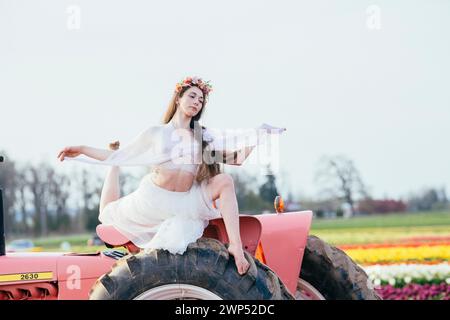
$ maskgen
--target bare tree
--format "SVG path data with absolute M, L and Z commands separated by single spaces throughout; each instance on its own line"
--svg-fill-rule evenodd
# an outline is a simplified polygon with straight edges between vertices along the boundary
M 3 190 L 4 198 L 4 204 L 3 202 L 5 217 L 4 215 L 4 220 L 5 226 L 10 233 L 14 233 L 17 231 L 17 227 L 15 215 L 15 208 L 17 183 L 15 162 L 10 159 L 6 154 L 6 152 L 0 152 L 5 158 L 5 162 L 0 164 L 0 186 Z
M 87 169 L 83 168 L 80 173 L 76 175 L 76 192 L 81 196 L 80 201 L 78 217 L 79 227 L 80 230 L 92 230 L 99 222 L 98 220 L 100 195 L 102 190 L 103 180 L 93 171 L 88 171 Z
M 356 168 L 352 160 L 342 155 L 335 156 L 325 156 L 320 160 L 318 169 L 315 176 L 316 183 L 320 185 L 323 193 L 341 200 L 350 207 L 350 215 L 353 216 L 355 212 L 354 208 L 356 195 L 358 194 L 364 198 L 369 197 L 366 187 L 362 180 L 359 172 Z
M 54 229 L 58 231 L 67 231 L 70 225 L 70 217 L 68 213 L 68 201 L 70 194 L 70 180 L 68 176 L 62 174 L 54 173 L 49 181 L 50 193 L 54 207 Z
M 17 181 L 15 211 L 21 215 L 16 218 L 20 222 L 17 230 L 23 234 L 30 234 L 32 230 L 35 235 L 45 236 L 51 231 L 64 231 L 61 228 L 65 229 L 70 223 L 68 215 L 68 209 L 67 202 L 70 193 L 68 189 L 69 183 L 69 178 L 65 175 L 56 173 L 54 167 L 42 163 L 34 166 L 29 164 L 21 166 L 20 170 L 16 170 L 16 179 Z
M 49 193 L 47 182 L 50 175 L 51 178 L 51 173 L 47 172 L 52 169 L 47 165 L 44 162 L 35 166 L 30 165 L 27 171 L 27 178 L 29 187 L 32 197 L 32 203 L 34 214 L 34 228 L 35 234 L 40 236 L 44 236 L 48 235 L 48 215 Z
M 34 214 L 34 229 L 36 235 L 43 236 L 47 236 L 50 230 L 54 228 L 55 217 L 58 199 L 54 189 L 55 184 L 57 184 L 57 175 L 54 168 L 45 162 L 35 165 L 29 165 L 25 173 L 26 179 L 31 196 L 31 202 Z
M 16 193 L 17 191 L 16 202 L 16 211 L 20 213 L 21 217 L 20 218 L 20 228 L 18 228 L 18 231 L 24 234 L 28 235 L 30 232 L 31 223 L 32 219 L 31 212 L 28 211 L 28 207 L 30 202 L 30 192 L 28 187 L 28 183 L 27 179 L 26 174 L 27 167 L 23 166 L 18 170 L 16 174 L 18 183 Z

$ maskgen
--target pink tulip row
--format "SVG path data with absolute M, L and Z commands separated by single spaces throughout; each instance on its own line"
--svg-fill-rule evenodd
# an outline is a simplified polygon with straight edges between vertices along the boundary
M 426 284 L 422 285 L 416 284 L 409 284 L 403 287 L 399 288 L 394 287 L 391 285 L 385 285 L 374 288 L 380 296 L 385 300 L 450 300 L 450 285 L 444 282 L 438 284 Z

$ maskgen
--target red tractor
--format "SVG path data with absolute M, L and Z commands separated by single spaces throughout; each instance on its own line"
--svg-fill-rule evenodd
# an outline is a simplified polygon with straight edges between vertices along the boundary
M 379 299 L 363 269 L 342 251 L 313 236 L 308 236 L 312 218 L 312 211 L 283 212 L 283 201 L 279 196 L 275 201 L 276 214 L 264 214 L 240 217 L 241 238 L 250 267 L 246 274 L 240 275 L 237 271 L 233 257 L 227 251 L 228 239 L 223 219 L 211 220 L 202 237 L 189 245 L 185 254 L 172 254 L 165 250 L 137 251 L 135 246 L 112 226 L 98 225 L 97 234 L 110 249 L 93 253 L 82 253 L 18 252 L 6 254 L 3 220 L 3 197 L 0 189 L 0 299 L 138 299 L 142 300 L 169 299 L 203 299 L 207 300 L 224 299 L 268 300 Z M 114 249 L 124 247 L 128 251 Z

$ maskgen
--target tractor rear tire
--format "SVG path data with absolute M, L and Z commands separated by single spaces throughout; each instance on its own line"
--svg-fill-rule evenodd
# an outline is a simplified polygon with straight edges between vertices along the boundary
M 120 300 L 143 299 L 147 300 L 160 299 L 215 299 L 238 300 L 293 300 L 294 298 L 289 292 L 275 273 L 265 265 L 261 263 L 246 251 L 244 253 L 250 265 L 249 270 L 242 276 L 238 273 L 233 256 L 228 253 L 227 246 L 217 240 L 208 238 L 200 238 L 195 243 L 191 243 L 184 254 L 172 254 L 165 250 L 158 249 L 127 256 L 117 261 L 110 272 L 98 279 L 92 288 L 89 296 L 90 300 Z
M 343 251 L 327 243 L 315 236 L 309 236 L 302 263 L 300 275 L 300 279 L 304 280 L 311 285 L 327 300 L 381 300 L 380 296 L 375 291 L 370 280 L 364 270 L 359 266 Z

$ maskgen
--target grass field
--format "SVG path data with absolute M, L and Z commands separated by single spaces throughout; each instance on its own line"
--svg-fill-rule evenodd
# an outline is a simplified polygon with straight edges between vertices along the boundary
M 87 240 L 93 235 L 91 234 L 75 234 L 77 235 L 59 236 L 54 236 L 46 238 L 39 238 L 33 239 L 34 243 L 38 246 L 48 248 L 52 248 L 59 247 L 61 243 L 65 241 L 70 243 L 71 245 L 76 246 L 86 246 L 87 242 Z
M 379 228 L 403 227 L 440 226 L 446 225 L 450 226 L 450 212 L 428 212 L 422 213 L 410 213 L 390 214 L 360 217 L 356 217 L 349 219 L 314 219 L 312 229 L 314 230 L 331 229 L 335 230 L 340 229 Z
M 33 239 L 33 242 L 44 251 L 68 251 L 61 248 L 61 244 L 64 242 L 68 242 L 70 245 L 70 251 L 83 253 L 96 251 L 100 250 L 104 250 L 109 249 L 105 246 L 88 246 L 87 244 L 88 240 L 93 236 L 93 233 L 87 233 L 85 234 L 81 234 L 65 236 L 54 236 L 46 238 L 39 238 Z
M 425 213 L 396 214 L 361 217 L 357 217 L 349 219 L 314 219 L 310 233 L 315 235 L 334 245 L 351 244 L 380 243 L 399 243 L 412 239 L 418 239 L 431 241 L 435 238 L 450 237 L 450 212 L 431 212 Z
M 436 238 L 448 237 L 450 241 L 450 225 L 440 226 L 429 227 L 423 226 L 415 227 L 411 226 L 405 227 L 389 227 L 367 228 L 356 228 L 322 229 L 314 229 L 310 231 L 310 234 L 315 235 L 333 245 L 354 244 L 383 243 L 400 243 L 415 239 L 420 240 L 426 240 L 431 241 Z

